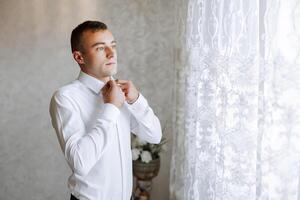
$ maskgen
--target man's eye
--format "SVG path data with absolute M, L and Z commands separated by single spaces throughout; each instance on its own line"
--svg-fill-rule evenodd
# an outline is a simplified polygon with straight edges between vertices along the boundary
M 113 47 L 114 49 L 118 46 L 116 45 L 112 45 L 112 49 Z
M 99 51 L 99 50 L 102 51 L 104 50 L 104 47 L 97 47 L 96 50 Z

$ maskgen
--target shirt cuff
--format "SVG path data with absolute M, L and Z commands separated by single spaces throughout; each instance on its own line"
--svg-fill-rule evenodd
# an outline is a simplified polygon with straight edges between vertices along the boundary
M 148 107 L 148 103 L 144 96 L 140 93 L 139 94 L 138 98 L 134 103 L 130 104 L 126 102 L 127 106 L 129 109 L 130 110 L 133 112 L 137 112 L 143 110 Z
M 115 122 L 117 118 L 120 113 L 120 109 L 116 106 L 113 104 L 109 103 L 105 103 L 103 106 L 103 110 L 100 114 L 100 118 L 103 119 L 110 121 Z

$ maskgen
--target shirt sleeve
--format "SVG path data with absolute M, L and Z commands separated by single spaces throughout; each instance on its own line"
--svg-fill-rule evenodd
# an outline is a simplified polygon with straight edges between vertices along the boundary
M 137 100 L 132 104 L 130 104 L 126 103 L 126 104 L 128 108 L 131 113 L 130 124 L 131 131 L 142 139 L 150 143 L 156 144 L 160 143 L 162 136 L 161 124 L 158 118 L 154 113 L 152 109 L 145 98 L 140 92 Z
M 120 111 L 115 105 L 109 103 L 105 103 L 102 111 L 98 115 L 94 127 L 87 133 L 78 109 L 70 98 L 64 95 L 56 93 L 51 100 L 49 111 L 50 111 L 51 119 L 52 124 L 55 130 L 63 152 L 68 163 L 75 173 L 81 176 L 85 176 L 101 157 L 106 148 L 111 142 L 112 132 L 110 131 L 115 124 Z

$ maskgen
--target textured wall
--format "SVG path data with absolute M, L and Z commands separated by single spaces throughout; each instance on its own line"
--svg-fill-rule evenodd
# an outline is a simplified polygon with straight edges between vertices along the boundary
M 0 65 L 1 69 L 0 78 L 1 103 L 0 122 L 0 200 L 29 199 L 33 200 L 48 199 L 69 199 L 66 182 L 70 172 L 61 152 L 54 131 L 51 126 L 48 112 L 49 100 L 54 90 L 76 78 L 80 69 L 72 58 L 69 45 L 69 38 L 71 30 L 78 24 L 87 19 L 98 20 L 106 22 L 113 33 L 118 42 L 119 74 L 115 77 L 132 80 L 148 99 L 150 104 L 165 126 L 167 119 L 170 124 L 171 112 L 173 65 L 173 8 L 172 1 L 164 0 L 110 0 L 94 1 L 90 0 L 80 1 L 39 0 L 19 1 L 13 0 L 9 1 L 0 1 Z M 170 150 L 163 156 L 161 172 L 155 179 L 153 189 L 153 199 L 160 200 L 168 199 L 169 166 Z M 169 127 L 165 134 L 170 138 Z

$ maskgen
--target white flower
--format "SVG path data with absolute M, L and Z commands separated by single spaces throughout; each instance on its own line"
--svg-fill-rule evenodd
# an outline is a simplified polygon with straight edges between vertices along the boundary
M 148 163 L 152 160 L 152 157 L 150 152 L 148 151 L 142 151 L 141 158 L 143 162 Z
M 131 150 L 132 152 L 132 158 L 133 160 L 137 160 L 138 159 L 140 154 L 140 150 L 135 148 Z
M 141 146 L 145 145 L 146 143 L 147 145 L 147 142 L 143 140 L 138 137 L 135 139 L 137 139 L 137 143 Z

